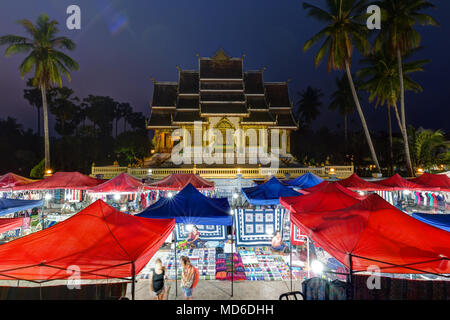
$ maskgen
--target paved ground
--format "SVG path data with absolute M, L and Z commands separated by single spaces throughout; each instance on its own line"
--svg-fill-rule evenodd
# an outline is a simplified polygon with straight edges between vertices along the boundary
M 278 300 L 280 295 L 290 291 L 290 281 L 243 281 L 234 283 L 234 294 L 231 298 L 231 282 L 214 280 L 200 280 L 194 292 L 194 300 Z M 149 280 L 145 279 L 140 279 L 136 285 L 136 300 L 152 300 L 153 296 L 149 288 Z M 171 286 L 169 300 L 183 300 L 183 295 L 180 286 L 178 290 L 178 297 L 175 296 L 175 282 L 170 281 L 166 282 Z M 293 290 L 301 291 L 301 281 L 293 281 Z M 127 297 L 131 299 L 131 285 L 127 285 Z M 181 284 L 178 281 L 178 286 Z

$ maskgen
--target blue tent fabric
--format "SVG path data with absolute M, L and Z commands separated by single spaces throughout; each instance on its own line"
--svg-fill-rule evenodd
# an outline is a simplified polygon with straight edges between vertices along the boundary
M 232 216 L 229 204 L 227 198 L 208 198 L 198 191 L 192 184 L 188 184 L 185 188 L 172 198 L 166 198 L 162 197 L 155 203 L 136 216 L 157 219 L 169 219 L 174 218 L 176 223 L 199 225 L 232 225 Z
M 267 182 L 261 185 L 253 187 L 246 188 L 242 188 L 242 192 L 248 202 L 252 205 L 280 205 L 279 198 L 282 197 L 287 197 L 300 196 L 301 194 L 284 185 L 277 179 L 274 177 Z
M 314 187 L 324 181 L 325 180 L 321 178 L 316 175 L 313 174 L 308 172 L 308 173 L 294 179 L 286 181 L 285 184 L 292 187 L 303 189 Z
M 428 224 L 446 231 L 450 232 L 450 214 L 431 214 L 417 213 L 413 213 L 412 216 L 417 219 L 423 222 Z
M 28 200 L 12 199 L 8 199 L 2 198 L 4 199 L 0 199 L 0 216 L 4 216 L 4 215 L 21 211 L 43 206 L 44 201 L 42 200 Z

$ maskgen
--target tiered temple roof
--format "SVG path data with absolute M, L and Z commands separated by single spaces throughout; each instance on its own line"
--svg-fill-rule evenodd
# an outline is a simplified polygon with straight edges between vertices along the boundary
M 292 105 L 290 100 L 287 82 L 265 83 L 263 77 L 264 70 L 243 72 L 243 58 L 230 58 L 223 50 L 219 50 L 213 57 L 199 57 L 199 70 L 184 70 L 178 68 L 179 76 L 178 82 L 162 82 L 154 81 L 154 91 L 152 103 L 152 114 L 148 125 L 148 129 L 173 128 L 199 121 L 207 122 L 207 117 L 218 116 L 235 116 L 241 118 L 241 123 L 245 125 L 264 125 L 274 128 L 297 129 L 297 125 L 292 115 Z

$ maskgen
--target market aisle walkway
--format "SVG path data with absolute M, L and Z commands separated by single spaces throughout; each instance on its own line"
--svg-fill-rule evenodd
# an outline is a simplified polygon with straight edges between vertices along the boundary
M 231 283 L 217 280 L 200 280 L 197 287 L 194 291 L 194 300 L 278 300 L 279 296 L 284 293 L 290 291 L 290 281 L 246 281 L 234 283 L 234 296 L 230 298 L 231 288 Z M 149 280 L 145 279 L 140 279 L 136 285 L 136 300 L 152 300 L 154 296 L 150 293 L 149 284 Z M 178 297 L 175 297 L 175 282 L 168 282 L 171 286 L 169 300 L 183 300 L 183 295 L 181 289 L 178 290 Z M 301 290 L 301 281 L 293 281 L 294 290 Z M 127 285 L 127 297 L 131 299 L 131 285 Z

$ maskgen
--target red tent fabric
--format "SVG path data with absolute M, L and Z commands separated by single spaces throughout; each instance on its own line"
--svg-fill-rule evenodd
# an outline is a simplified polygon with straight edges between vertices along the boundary
M 300 227 L 313 237 L 320 246 L 347 267 L 349 267 L 349 253 L 352 257 L 352 266 L 354 271 L 366 271 L 369 266 L 377 265 L 385 273 L 433 273 L 446 274 L 450 273 L 450 233 L 446 231 L 433 227 L 411 217 L 391 205 L 376 194 L 372 194 L 362 201 L 352 206 L 339 210 L 297 214 L 291 214 L 292 222 Z M 411 268 L 411 269 L 399 267 L 400 265 Z
M 446 192 L 450 192 L 450 179 L 447 175 L 443 174 L 435 174 L 425 173 L 420 176 L 414 179 L 411 179 L 410 181 L 417 184 L 424 186 L 427 188 L 432 188 L 430 189 L 439 188 L 441 192 L 442 191 Z
M 320 190 L 321 189 L 329 185 L 332 182 L 326 181 L 324 181 L 319 184 L 315 186 L 308 188 L 296 190 L 299 192 L 305 194 L 313 193 Z
M 135 274 L 139 273 L 173 230 L 175 223 L 174 219 L 152 219 L 135 217 L 118 211 L 102 201 L 98 200 L 74 216 L 47 229 L 32 234 L 0 246 L 0 279 L 5 280 L 17 279 L 30 280 L 48 280 L 67 279 L 73 275 L 68 269 L 79 268 L 80 279 L 128 278 L 133 275 L 132 263 L 134 262 Z
M 13 187 L 26 185 L 37 181 L 20 176 L 13 173 L 8 173 L 6 174 L 1 176 L 0 179 L 0 191 L 7 190 L 12 190 Z
M 349 177 L 345 179 L 338 181 L 339 184 L 351 190 L 360 191 L 393 191 L 393 188 L 387 186 L 383 186 L 375 184 L 376 183 L 369 182 L 361 178 L 355 173 Z
M 21 227 L 22 227 L 24 218 L 1 218 L 0 221 L 0 234 L 11 230 L 17 229 Z
M 384 187 L 389 187 L 393 191 L 400 191 L 404 190 L 417 191 L 439 191 L 439 188 L 431 188 L 431 189 L 418 184 L 407 180 L 401 177 L 399 174 L 395 174 L 395 175 L 389 178 L 375 182 L 375 184 L 377 184 Z
M 185 188 L 189 183 L 193 185 L 196 189 L 204 191 L 207 190 L 214 190 L 215 186 L 215 183 L 202 178 L 199 176 L 192 174 L 171 174 L 171 175 L 159 181 L 150 184 L 144 187 L 145 189 L 150 190 L 156 190 L 179 191 Z
M 326 210 L 332 211 L 347 207 L 355 204 L 362 200 L 363 197 L 349 190 L 334 181 L 333 183 L 323 184 L 323 187 L 318 191 L 308 194 L 296 197 L 286 197 L 280 198 L 280 204 L 282 205 L 292 213 L 303 213 L 320 212 Z
M 12 189 L 16 191 L 37 190 L 45 190 L 64 189 L 68 189 L 85 190 L 104 182 L 103 180 L 96 179 L 82 174 L 78 172 L 57 172 L 51 176 L 39 181 L 28 184 L 21 186 L 15 187 Z
M 139 180 L 126 173 L 122 173 L 114 178 L 92 188 L 88 189 L 89 192 L 94 193 L 103 193 L 107 194 L 116 193 L 135 193 L 140 192 L 143 188 L 143 183 Z

